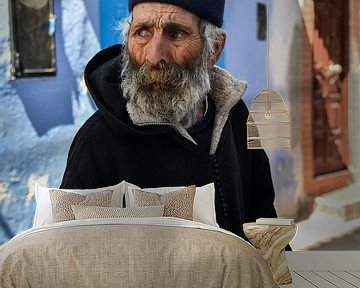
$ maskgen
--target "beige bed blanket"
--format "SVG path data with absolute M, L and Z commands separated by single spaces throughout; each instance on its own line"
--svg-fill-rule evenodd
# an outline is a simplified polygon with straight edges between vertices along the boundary
M 195 222 L 171 218 L 136 219 L 77 220 L 49 225 L 48 227 L 28 230 L 0 247 L 0 287 L 32 287 L 41 288 L 70 287 L 75 288 L 88 287 L 144 287 L 165 288 L 178 287 L 224 287 L 228 288 L 235 287 L 276 287 L 270 271 L 260 253 L 242 239 L 221 229 Z

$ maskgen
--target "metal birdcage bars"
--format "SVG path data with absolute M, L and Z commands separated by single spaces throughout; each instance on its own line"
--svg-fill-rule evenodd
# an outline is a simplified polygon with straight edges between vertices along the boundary
M 247 122 L 247 145 L 248 149 L 290 149 L 290 119 L 287 107 L 281 95 L 272 89 L 267 89 L 260 92 L 254 99 L 251 106 Z

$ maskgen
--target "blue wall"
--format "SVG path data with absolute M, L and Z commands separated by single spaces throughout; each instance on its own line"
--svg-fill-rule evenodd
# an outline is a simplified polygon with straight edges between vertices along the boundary
M 248 81 L 248 88 L 244 98 L 247 105 L 250 106 L 252 100 L 260 91 L 266 88 L 266 41 L 257 40 L 257 3 L 267 4 L 266 0 L 255 1 L 253 0 L 227 0 L 225 8 L 225 23 L 224 28 L 227 33 L 226 53 L 224 66 L 237 78 Z M 268 1 L 270 6 L 273 1 Z
M 56 50 L 57 72 L 56 76 L 48 77 L 35 77 L 10 80 L 9 70 L 10 64 L 10 42 L 7 0 L 0 0 L 1 11 L 0 18 L 0 80 L 0 157 L 1 161 L 0 176 L 0 244 L 24 229 L 31 227 L 35 205 L 32 186 L 32 181 L 37 178 L 53 187 L 58 187 L 60 183 L 65 164 L 67 152 L 71 141 L 78 128 L 93 112 L 95 107 L 83 88 L 82 83 L 82 73 L 85 64 L 93 54 L 99 50 L 99 44 L 85 7 L 83 1 L 61 0 L 55 0 L 56 28 Z
M 45 135 L 48 131 L 57 126 L 71 124 L 74 122 L 72 110 L 71 97 L 71 92 L 74 91 L 78 97 L 77 84 L 64 50 L 64 43 L 62 37 L 63 33 L 62 28 L 62 16 L 60 2 L 56 0 L 55 5 L 55 15 L 57 15 L 56 34 L 56 51 L 57 73 L 56 77 L 39 77 L 21 78 L 8 82 L 15 93 L 19 98 L 25 110 L 31 124 L 39 137 Z
M 104 48 L 114 44 L 121 43 L 122 41 L 117 29 L 117 24 L 120 20 L 129 15 L 128 8 L 128 0 L 109 0 L 105 1 L 100 1 L 99 6 L 100 22 L 99 20 L 100 34 L 100 39 L 101 47 Z

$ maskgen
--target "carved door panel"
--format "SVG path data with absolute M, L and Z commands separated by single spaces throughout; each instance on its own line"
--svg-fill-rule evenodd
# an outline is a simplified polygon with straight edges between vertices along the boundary
M 348 0 L 314 0 L 315 16 L 315 22 L 313 44 L 313 95 L 312 100 L 313 114 L 313 142 L 314 176 L 318 176 L 346 169 L 348 164 L 347 105 L 348 93 L 347 85 L 348 63 Z

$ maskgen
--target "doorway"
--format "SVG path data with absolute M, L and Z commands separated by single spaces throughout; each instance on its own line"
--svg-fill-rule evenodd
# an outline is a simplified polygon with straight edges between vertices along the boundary
M 303 53 L 302 58 L 303 78 L 302 82 L 303 112 L 303 125 L 302 132 L 303 144 L 304 190 L 307 195 L 316 196 L 346 186 L 352 177 L 348 171 L 349 161 L 348 118 L 348 86 L 349 64 L 349 12 L 350 0 L 305 0 L 302 11 L 303 17 Z

